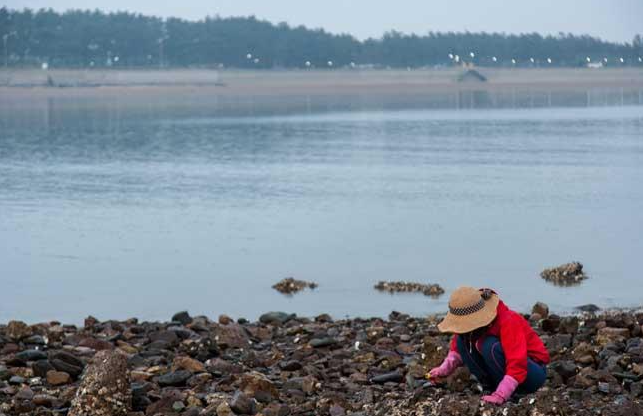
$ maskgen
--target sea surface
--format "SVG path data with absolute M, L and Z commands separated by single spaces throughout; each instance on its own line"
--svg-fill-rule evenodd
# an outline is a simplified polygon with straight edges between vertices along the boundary
M 4 106 L 0 124 L 0 323 L 8 320 L 81 322 L 90 313 L 100 319 L 168 319 L 179 309 L 216 318 L 220 314 L 254 319 L 266 311 L 280 310 L 310 316 L 326 312 L 339 319 L 345 316 L 386 316 L 393 310 L 419 315 L 445 311 L 449 292 L 463 284 L 495 288 L 508 305 L 525 312 L 538 300 L 561 312 L 589 302 L 604 307 L 643 306 L 643 106 L 615 106 L 590 108 L 354 110 L 261 116 L 208 114 L 205 108 L 140 113 L 124 108 L 102 109 L 84 105 L 28 108 L 13 113 Z M 403 280 L 442 284 L 448 294 L 436 299 L 417 295 L 388 295 L 372 289 L 379 280 Z M 582 262 L 590 279 L 575 287 L 555 287 L 538 277 L 543 268 L 575 260 Z M 270 288 L 276 281 L 290 276 L 319 283 L 319 287 L 288 298 Z

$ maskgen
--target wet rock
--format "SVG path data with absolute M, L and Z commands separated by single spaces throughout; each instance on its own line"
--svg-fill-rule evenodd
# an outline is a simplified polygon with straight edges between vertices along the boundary
M 191 317 L 187 311 L 181 311 L 173 315 L 171 320 L 174 322 L 178 322 L 182 324 L 183 325 L 187 325 L 192 323 L 193 322 L 193 318 Z
M 588 277 L 583 273 L 583 265 L 578 262 L 571 262 L 573 263 L 564 264 L 560 266 L 546 269 L 541 272 L 541 277 L 545 280 L 559 286 L 567 286 L 578 285 Z
M 421 293 L 426 296 L 437 297 L 444 294 L 444 289 L 437 284 L 425 284 L 412 282 L 394 281 L 387 282 L 385 281 L 380 281 L 373 287 L 379 291 L 385 291 L 391 293 L 401 293 L 399 292 L 409 293 L 414 292 Z
M 281 325 L 295 318 L 297 316 L 294 314 L 288 314 L 284 312 L 269 312 L 260 316 L 260 322 L 266 324 Z
M 256 405 L 254 400 L 243 393 L 239 391 L 237 391 L 232 398 L 229 404 L 230 408 L 234 413 L 244 415 L 254 415 L 256 412 Z
M 126 357 L 117 352 L 111 351 L 99 351 L 93 358 L 82 379 L 76 396 L 73 400 L 69 412 L 69 416 L 126 416 L 131 410 L 131 394 L 127 371 L 127 362 Z
M 317 284 L 313 282 L 308 282 L 300 280 L 297 280 L 291 277 L 289 277 L 284 279 L 272 286 L 272 288 L 278 291 L 283 294 L 291 295 L 295 293 L 299 292 L 307 288 L 313 289 L 317 288 Z
M 537 314 L 543 319 L 547 318 L 549 315 L 549 308 L 546 304 L 541 302 L 537 302 L 532 308 L 532 314 Z

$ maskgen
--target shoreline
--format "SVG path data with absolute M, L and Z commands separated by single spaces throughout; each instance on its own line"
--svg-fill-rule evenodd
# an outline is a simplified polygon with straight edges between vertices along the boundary
M 339 416 L 347 414 L 362 415 L 534 415 L 584 414 L 625 415 L 643 411 L 643 309 L 612 310 L 563 316 L 549 313 L 547 305 L 536 304 L 528 321 L 544 341 L 552 357 L 546 385 L 536 393 L 519 397 L 503 406 L 480 406 L 480 389 L 465 370 L 459 370 L 439 386 L 427 386 L 423 379 L 425 372 L 440 363 L 448 348 L 449 336 L 437 332 L 438 317 L 416 318 L 394 311 L 386 318 L 357 318 L 334 320 L 326 313 L 310 319 L 282 312 L 266 313 L 255 323 L 222 315 L 215 321 L 203 316 L 192 317 L 186 312 L 176 313 L 168 322 L 140 322 L 134 318 L 123 321 L 99 321 L 92 317 L 86 318 L 83 326 L 64 325 L 54 322 L 29 325 L 16 321 L 0 325 L 0 411 L 8 416 L 26 412 L 52 416 L 73 407 L 84 393 L 75 392 L 97 365 L 93 357 L 123 357 L 123 377 L 130 383 L 119 390 L 126 398 L 116 414 L 136 416 L 159 415 L 215 416 L 245 414 L 269 416 L 306 414 Z

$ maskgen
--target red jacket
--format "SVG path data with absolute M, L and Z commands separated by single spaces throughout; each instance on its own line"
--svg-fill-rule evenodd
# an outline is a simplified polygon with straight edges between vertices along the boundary
M 500 301 L 497 307 L 497 316 L 485 334 L 481 339 L 489 335 L 498 337 L 505 355 L 506 363 L 505 374 L 510 376 L 520 383 L 525 381 L 527 374 L 527 356 L 537 363 L 546 364 L 550 363 L 550 356 L 542 341 L 523 316 L 511 310 L 501 301 Z M 451 350 L 457 352 L 457 333 L 451 340 Z

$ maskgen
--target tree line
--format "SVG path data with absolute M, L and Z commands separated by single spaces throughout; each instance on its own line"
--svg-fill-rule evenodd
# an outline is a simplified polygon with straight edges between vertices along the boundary
M 162 18 L 124 12 L 110 13 L 76 10 L 59 13 L 50 9 L 32 10 L 14 10 L 3 7 L 0 11 L 0 30 L 3 64 L 10 67 L 46 66 L 53 67 L 205 67 L 276 68 L 393 67 L 397 68 L 458 65 L 465 63 L 487 66 L 584 66 L 590 63 L 610 66 L 643 65 L 643 44 L 639 34 L 629 43 L 608 42 L 595 37 L 561 33 L 555 36 L 545 36 L 535 33 L 526 34 L 429 32 L 423 36 L 392 31 L 377 39 L 359 40 L 348 34 L 333 34 L 320 29 L 309 29 L 303 26 L 292 27 L 285 23 L 274 24 L 251 17 L 209 17 L 196 21 L 173 18 Z

